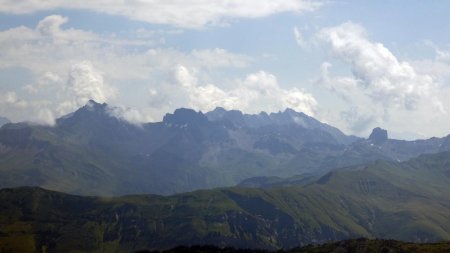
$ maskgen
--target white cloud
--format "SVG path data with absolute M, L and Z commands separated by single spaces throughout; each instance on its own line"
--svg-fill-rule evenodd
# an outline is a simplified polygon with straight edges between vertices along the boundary
M 196 68 L 206 73 L 218 68 L 245 68 L 251 63 L 252 59 L 246 55 L 236 54 L 220 48 L 196 50 L 185 52 L 170 48 L 153 48 L 151 43 L 146 44 L 147 38 L 143 41 L 136 39 L 125 40 L 106 34 L 99 35 L 88 31 L 70 28 L 67 17 L 52 15 L 41 20 L 34 28 L 18 27 L 0 32 L 0 68 L 23 68 L 29 70 L 35 77 L 32 83 L 15 89 L 14 97 L 20 96 L 26 98 L 23 102 L 46 101 L 49 109 L 55 118 L 72 111 L 83 105 L 87 100 L 92 99 L 102 102 L 114 100 L 116 105 L 123 94 L 129 92 L 133 94 L 151 94 L 151 101 L 149 105 L 152 109 L 145 108 L 140 110 L 142 117 L 127 109 L 122 110 L 124 114 L 123 118 L 136 122 L 140 119 L 145 120 L 150 118 L 159 119 L 161 114 L 174 109 L 174 105 L 183 105 L 167 99 L 179 99 L 166 94 L 177 93 L 172 86 L 165 87 L 167 78 L 171 76 L 173 66 L 180 64 Z M 25 106 L 19 114 L 10 103 L 2 112 L 5 117 L 13 114 L 12 118 L 17 121 L 32 119 L 41 122 L 51 122 L 48 120 L 42 120 L 36 119 L 37 115 L 48 118 L 48 113 L 38 113 Z M 7 93 L 0 86 L 0 92 Z M 42 108 L 47 106 L 40 102 Z
M 398 132 L 415 132 L 419 134 L 430 133 L 444 135 L 449 131 L 444 126 L 449 124 L 445 113 L 450 105 L 447 98 L 450 91 L 441 84 L 443 77 L 448 76 L 448 70 L 443 62 L 436 60 L 407 61 L 398 59 L 390 50 L 380 43 L 371 41 L 365 29 L 362 26 L 348 22 L 337 26 L 320 30 L 316 35 L 316 39 L 330 49 L 333 57 L 349 66 L 352 75 L 331 75 L 332 64 L 328 62 L 323 63 L 321 67 L 321 75 L 315 82 L 339 97 L 347 105 L 334 109 L 335 113 L 326 113 L 328 120 L 341 129 L 349 133 L 366 135 L 370 133 L 371 127 L 380 126 Z M 341 111 L 336 118 L 336 110 Z M 428 122 L 436 122 L 432 126 Z
M 274 75 L 260 70 L 259 72 L 248 75 L 241 85 L 241 86 L 236 93 L 242 94 L 242 100 L 247 100 L 248 111 L 254 113 L 261 111 L 272 112 L 278 110 L 282 110 L 286 108 L 291 108 L 297 111 L 303 112 L 314 117 L 317 105 L 316 101 L 312 95 L 296 88 L 288 89 L 284 89 L 279 86 L 277 79 Z
M 383 44 L 370 41 L 365 30 L 362 26 L 349 22 L 337 26 L 324 29 L 318 34 L 319 38 L 328 44 L 335 55 L 351 66 L 353 76 L 360 88 L 364 89 L 367 93 L 374 101 L 382 103 L 385 107 L 400 106 L 408 110 L 412 110 L 416 109 L 419 99 L 430 97 L 433 88 L 434 80 L 430 75 L 418 74 L 409 62 L 398 60 Z
M 75 109 L 86 104 L 89 100 L 93 100 L 99 103 L 104 103 L 115 97 L 117 93 L 116 89 L 104 83 L 103 75 L 97 71 L 90 62 L 86 61 L 74 64 L 69 74 L 67 86 L 67 90 L 73 99 L 74 110 Z
M 83 61 L 73 65 L 68 75 L 67 81 L 63 82 L 61 77 L 50 72 L 45 73 L 35 85 L 27 85 L 23 89 L 37 96 L 25 99 L 20 99 L 16 92 L 12 91 L 7 92 L 0 96 L 0 114 L 8 117 L 15 121 L 29 121 L 41 124 L 52 125 L 55 123 L 55 118 L 71 112 L 86 104 L 91 99 L 101 103 L 109 101 L 115 97 L 118 91 L 113 87 L 106 84 L 101 74 L 95 69 L 91 63 L 87 61 Z M 41 99 L 42 95 L 53 96 L 53 99 Z
M 110 115 L 129 122 L 133 124 L 139 125 L 143 123 L 154 121 L 154 120 L 151 116 L 150 117 L 148 111 L 147 113 L 142 110 L 135 108 L 126 107 L 121 105 L 114 105 L 110 107 L 109 106 L 109 111 L 108 111 Z
M 224 107 L 228 109 L 240 107 L 241 106 L 239 98 L 222 90 L 214 85 L 208 84 L 202 86 L 198 84 L 198 80 L 195 74 L 195 70 L 189 69 L 184 66 L 180 65 L 176 67 L 174 74 L 175 76 L 175 81 L 182 87 L 185 92 L 185 94 L 188 98 L 189 106 L 195 109 L 200 110 L 208 111 L 213 109 L 218 106 Z
M 208 111 L 213 109 L 218 106 L 228 109 L 238 109 L 250 113 L 258 113 L 261 111 L 271 112 L 288 108 L 303 112 L 310 115 L 314 115 L 317 106 L 317 102 L 312 95 L 296 88 L 288 89 L 284 89 L 280 87 L 276 78 L 274 75 L 261 71 L 247 75 L 245 79 L 236 81 L 237 87 L 228 90 L 224 90 L 212 84 L 200 85 L 198 80 L 195 74 L 195 70 L 191 70 L 184 66 L 178 66 L 175 71 L 175 79 L 184 90 L 189 100 L 189 105 L 193 108 L 199 110 Z
M 57 15 L 52 15 L 46 17 L 39 22 L 34 29 L 21 26 L 4 31 L 0 31 L 0 68 L 15 67 L 21 67 L 29 69 L 40 76 L 48 72 L 63 77 L 74 63 L 89 60 L 99 69 L 106 73 L 109 79 L 147 79 L 173 68 L 177 64 L 193 66 L 199 68 L 243 68 L 249 65 L 253 59 L 245 55 L 232 53 L 220 48 L 197 50 L 185 52 L 170 48 L 154 48 L 153 42 L 147 38 L 143 39 L 137 38 L 125 40 L 113 35 L 104 34 L 100 35 L 84 30 L 62 27 L 63 23 L 68 25 L 68 18 Z
M 21 1 L 13 0 L 5 0 L 0 3 L 0 12 L 19 14 L 30 13 L 43 10 L 66 9 L 82 9 L 105 13 L 112 15 L 118 15 L 127 17 L 131 19 L 143 21 L 158 24 L 166 24 L 190 28 L 198 28 L 207 25 L 222 24 L 236 18 L 258 18 L 284 12 L 292 12 L 299 13 L 307 11 L 313 11 L 322 5 L 321 1 L 303 0 L 279 0 L 275 1 L 265 0 L 248 0 L 244 1 L 236 0 L 220 0 L 216 1 L 200 0 L 149 0 L 127 1 L 101 0 L 94 1 L 84 0 L 73 1 L 59 0 L 50 1 L 28 0 Z
M 297 111 L 302 112 L 311 116 L 314 116 L 318 104 L 314 97 L 310 94 L 296 88 L 289 90 L 285 90 L 279 89 L 282 96 L 282 107 L 287 108 L 291 108 Z
M 372 127 L 377 124 L 383 122 L 383 117 L 387 117 L 388 115 L 384 109 L 384 107 L 376 106 L 371 99 L 363 92 L 362 92 L 357 80 L 353 77 L 349 76 L 335 76 L 330 73 L 330 69 L 332 68 L 332 64 L 328 62 L 324 62 L 321 66 L 321 75 L 314 83 L 320 87 L 324 87 L 329 90 L 347 104 L 347 108 L 343 108 L 336 105 L 336 101 L 334 101 L 334 107 L 331 112 L 325 113 L 322 117 L 332 122 L 333 125 L 348 133 L 363 135 Z

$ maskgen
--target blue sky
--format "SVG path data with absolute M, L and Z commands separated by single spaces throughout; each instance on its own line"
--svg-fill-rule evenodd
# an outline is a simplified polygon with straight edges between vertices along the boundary
M 36 0 L 17 1 L 0 0 L 0 114 L 14 121 L 32 121 L 42 124 L 54 124 L 55 119 L 76 109 L 92 99 L 115 106 L 112 114 L 134 123 L 160 120 L 164 114 L 180 107 L 188 107 L 203 111 L 211 110 L 218 106 L 250 113 L 279 111 L 289 107 L 306 113 L 339 128 L 348 134 L 367 136 L 375 126 L 387 128 L 393 137 L 406 139 L 448 135 L 450 131 L 449 109 L 450 41 L 450 20 L 448 16 L 450 5 L 449 1 L 357 1 L 259 0 L 239 1 L 235 0 L 221 1 L 142 0 L 120 3 L 108 0 L 70 2 L 58 0 L 43 3 Z

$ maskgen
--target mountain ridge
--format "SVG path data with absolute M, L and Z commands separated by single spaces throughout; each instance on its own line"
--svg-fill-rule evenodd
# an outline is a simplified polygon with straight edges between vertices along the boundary
M 395 161 L 403 161 L 424 153 L 434 153 L 450 150 L 449 138 L 437 138 L 412 142 L 387 139 L 380 143 L 345 135 L 336 128 L 321 123 L 313 118 L 289 109 L 282 112 L 268 114 L 248 115 L 238 111 L 227 111 L 222 108 L 204 114 L 190 109 L 178 109 L 164 117 L 163 121 L 136 125 L 116 117 L 111 106 L 90 101 L 87 105 L 57 120 L 54 127 L 34 125 L 24 123 L 8 124 L 0 128 L 0 187 L 10 187 L 27 185 L 40 186 L 59 191 L 87 195 L 117 195 L 141 193 L 169 194 L 205 188 L 232 186 L 250 178 L 259 177 L 289 177 L 297 175 L 311 175 L 315 178 L 335 169 L 366 163 L 380 159 Z

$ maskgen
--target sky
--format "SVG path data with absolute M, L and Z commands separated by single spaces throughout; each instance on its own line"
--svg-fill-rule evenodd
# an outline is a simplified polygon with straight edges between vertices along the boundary
M 182 106 L 205 112 L 219 106 L 228 109 L 237 109 L 246 113 L 275 112 L 289 108 L 305 113 L 340 129 L 345 133 L 365 137 L 377 126 L 388 129 L 391 138 L 408 139 L 438 137 L 450 134 L 450 52 L 450 1 L 388 0 L 384 1 L 308 0 L 213 0 L 80 0 L 76 1 L 54 0 L 0 0 L 0 115 L 8 118 L 14 122 L 29 121 L 52 126 L 57 118 L 72 112 L 92 99 L 116 107 L 110 112 L 115 116 L 135 124 L 161 120 L 164 115 Z

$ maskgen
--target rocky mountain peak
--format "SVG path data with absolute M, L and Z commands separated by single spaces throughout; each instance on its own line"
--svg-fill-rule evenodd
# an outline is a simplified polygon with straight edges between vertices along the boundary
M 85 105 L 74 112 L 57 119 L 57 125 L 61 127 L 65 127 L 83 124 L 87 127 L 91 127 L 98 123 L 102 125 L 107 125 L 111 126 L 112 122 L 116 123 L 119 121 L 112 113 L 111 108 L 108 104 L 104 103 L 99 103 L 93 100 L 89 100 Z
M 205 116 L 211 121 L 217 121 L 222 120 L 224 116 L 228 111 L 222 107 L 217 107 L 213 110 L 205 113 Z
M 163 121 L 164 123 L 169 124 L 175 125 L 196 124 L 200 124 L 204 123 L 208 121 L 208 118 L 201 112 L 197 112 L 191 109 L 184 108 L 180 108 L 175 110 L 173 114 L 168 113 L 164 116 Z
M 89 100 L 84 107 L 80 108 L 86 110 L 93 112 L 105 112 L 107 110 L 108 106 L 106 103 L 99 103 L 93 100 Z
M 385 142 L 388 138 L 388 134 L 387 130 L 383 129 L 379 127 L 377 127 L 373 129 L 371 135 L 370 133 L 369 140 L 371 140 L 373 142 L 378 144 L 381 143 Z

